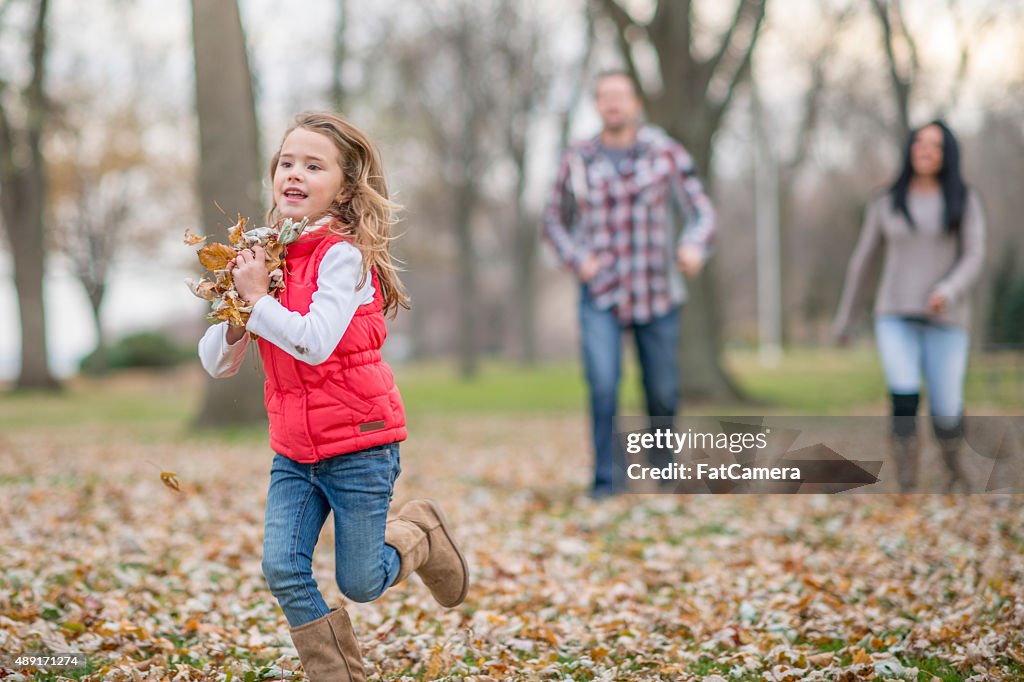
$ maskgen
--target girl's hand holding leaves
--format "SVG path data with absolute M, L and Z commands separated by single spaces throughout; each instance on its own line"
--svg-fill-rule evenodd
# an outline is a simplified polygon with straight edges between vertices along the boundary
M 197 282 L 190 278 L 185 281 L 190 290 L 198 297 L 211 302 L 212 311 L 208 317 L 213 322 L 227 321 L 237 327 L 244 327 L 252 309 L 252 303 L 265 293 L 271 295 L 284 287 L 283 261 L 287 245 L 298 239 L 308 223 L 308 218 L 298 223 L 286 218 L 279 227 L 261 227 L 245 230 L 248 219 L 239 216 L 238 222 L 228 230 L 230 245 L 214 242 L 201 247 L 197 253 L 199 261 L 209 272 Z M 239 260 L 243 251 L 252 254 L 256 247 L 263 253 L 265 276 L 243 275 L 245 279 L 243 286 L 246 296 L 242 295 L 236 287 L 233 268 L 241 262 L 255 262 L 253 255 L 246 255 Z M 187 245 L 196 245 L 207 240 L 186 229 L 184 240 Z M 265 292 L 261 284 L 266 283 Z

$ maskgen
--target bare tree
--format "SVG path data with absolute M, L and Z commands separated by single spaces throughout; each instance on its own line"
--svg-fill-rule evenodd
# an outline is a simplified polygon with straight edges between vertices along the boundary
M 420 5 L 412 33 L 392 42 L 400 74 L 400 104 L 414 147 L 425 148 L 440 173 L 417 184 L 432 186 L 431 215 L 448 214 L 455 238 L 457 324 L 454 328 L 460 373 L 466 378 L 476 374 L 481 345 L 511 347 L 518 360 L 532 363 L 537 357 L 535 312 L 537 283 L 538 219 L 527 203 L 528 166 L 533 137 L 553 82 L 554 66 L 551 45 L 555 42 L 543 17 L 534 8 L 514 0 L 457 1 L 446 5 Z M 493 268 L 479 263 L 500 249 L 500 270 L 511 274 L 510 294 L 485 309 L 486 285 L 493 280 Z M 493 333 L 504 318 L 514 318 L 514 334 Z M 481 254 L 481 244 L 492 244 L 492 249 Z M 498 224 L 493 233 L 485 227 Z
M 258 220 L 261 216 L 259 143 L 252 81 L 244 35 L 236 0 L 192 0 L 197 112 L 199 122 L 200 144 L 199 189 L 204 226 L 213 239 L 225 239 L 224 227 L 234 222 L 235 211 Z M 265 420 L 262 397 L 262 371 L 244 369 L 232 379 L 208 380 L 198 421 L 202 426 Z M 230 217 L 224 215 L 218 206 L 229 212 Z
M 501 111 L 508 105 L 505 63 L 499 47 L 508 37 L 506 28 L 492 19 L 504 7 L 509 7 L 508 0 L 491 0 L 483 3 L 457 2 L 442 7 L 428 4 L 421 7 L 429 32 L 410 39 L 402 46 L 398 61 L 403 83 L 402 105 L 413 109 L 438 164 L 451 200 L 451 218 L 457 249 L 457 348 L 460 375 L 474 377 L 479 365 L 479 275 L 477 238 L 474 221 L 485 192 L 484 181 L 492 162 L 505 152 L 506 142 L 502 126 L 507 121 Z
M 790 151 L 779 159 L 779 215 L 780 239 L 783 246 L 780 255 L 780 268 L 784 278 L 783 290 L 795 290 L 807 279 L 800 268 L 791 266 L 790 257 L 795 251 L 793 242 L 794 218 L 798 215 L 800 198 L 795 191 L 797 174 L 804 168 L 812 149 L 814 138 L 819 129 L 824 101 L 828 86 L 828 68 L 835 58 L 837 38 L 854 14 L 855 4 L 850 2 L 838 7 L 823 7 L 824 29 L 816 43 L 805 47 L 803 61 L 809 68 L 809 85 L 803 94 L 795 141 Z M 783 339 L 788 335 L 787 322 L 788 315 L 784 305 L 783 310 Z
M 45 259 L 45 236 L 44 213 L 47 191 L 45 167 L 42 145 L 50 107 L 45 90 L 48 41 L 47 20 L 49 0 L 37 0 L 35 7 L 30 48 L 30 80 L 16 95 L 10 96 L 7 83 L 0 79 L 0 209 L 13 256 L 14 280 L 18 298 L 21 348 L 21 366 L 16 385 L 18 389 L 53 389 L 59 387 L 48 366 L 43 291 Z M 21 116 L 17 116 L 8 104 L 12 99 L 18 102 Z
M 563 149 L 567 147 L 570 141 L 570 133 L 572 122 L 580 104 L 585 85 L 587 75 L 595 44 L 595 31 L 593 7 L 590 0 L 585 0 L 583 9 L 584 17 L 584 44 L 578 61 L 575 67 L 575 71 L 570 79 L 570 93 L 561 116 L 559 141 L 560 140 L 559 148 Z
M 552 80 L 552 61 L 544 47 L 553 39 L 545 32 L 541 23 L 529 10 L 514 2 L 500 2 L 496 9 L 498 24 L 503 27 L 504 39 L 497 41 L 493 46 L 501 61 L 502 105 L 493 114 L 498 120 L 496 128 L 504 131 L 505 152 L 515 167 L 515 181 L 512 190 L 513 213 L 510 233 L 513 258 L 513 279 L 512 288 L 516 313 L 517 351 L 519 360 L 527 364 L 536 362 L 538 354 L 535 312 L 536 304 L 536 265 L 539 236 L 537 226 L 540 217 L 529 210 L 526 200 L 529 143 L 540 104 L 548 94 Z M 589 52 L 589 40 L 581 67 L 585 68 L 586 56 Z
M 906 22 L 901 0 L 871 0 L 872 7 L 882 29 L 883 41 L 890 81 L 895 99 L 899 138 L 904 139 L 911 129 L 910 114 L 911 92 L 915 81 L 921 68 L 917 43 Z
M 708 182 L 714 177 L 712 140 L 732 102 L 737 88 L 749 75 L 751 60 L 765 15 L 765 0 L 738 0 L 732 19 L 710 54 L 701 54 L 695 43 L 696 26 L 692 0 L 657 0 L 652 18 L 645 22 L 633 17 L 621 0 L 595 0 L 615 25 L 618 44 L 627 68 L 639 83 L 648 114 L 653 122 L 661 126 L 687 147 Z M 721 363 L 721 324 L 712 266 L 691 284 L 680 348 L 680 360 L 684 392 L 690 396 L 709 398 L 736 398 L 740 393 Z M 640 76 L 633 45 L 641 41 L 649 44 L 656 54 L 661 84 L 660 90 L 647 84 Z
M 110 96 L 96 97 L 101 88 L 93 86 L 83 88 L 79 98 L 64 94 L 62 101 L 67 103 L 55 117 L 46 156 L 49 187 L 50 234 L 53 247 L 64 256 L 87 294 L 97 336 L 96 361 L 91 370 L 106 369 L 106 340 L 101 320 L 101 310 L 116 258 L 132 252 L 143 253 L 151 250 L 166 233 L 166 224 L 154 216 L 176 194 L 169 179 L 181 177 L 181 170 L 165 159 L 152 157 L 147 153 L 143 139 L 146 126 L 138 114 L 135 100 L 120 104 L 112 111 L 103 111 Z
M 902 0 L 871 0 L 871 6 L 882 33 L 882 43 L 897 116 L 896 136 L 901 143 L 912 129 L 912 108 L 917 97 L 919 81 L 926 68 L 921 62 L 917 39 L 907 20 Z M 946 0 L 944 4 L 946 13 L 954 26 L 957 67 L 951 84 L 944 93 L 933 93 L 934 109 L 938 115 L 945 115 L 955 106 L 967 77 L 974 50 L 987 30 L 998 20 L 1007 20 L 1021 11 L 1019 3 L 994 4 L 966 3 L 956 0 Z
M 53 217 L 52 232 L 56 247 L 69 260 L 73 273 L 82 285 L 88 298 L 97 336 L 97 370 L 105 369 L 106 343 L 100 314 L 115 256 L 123 240 L 133 202 L 140 194 L 141 168 L 129 166 L 118 168 L 97 164 L 84 163 L 78 148 L 70 156 L 57 155 L 51 160 L 55 189 L 51 213 Z
M 974 48 L 980 43 L 980 37 L 986 34 L 999 19 L 1008 20 L 1019 17 L 1023 8 L 1019 0 L 1009 3 L 1009 7 L 985 3 L 979 10 L 975 4 L 976 12 L 971 19 L 966 16 L 969 5 L 959 0 L 945 0 L 956 32 L 957 69 L 945 100 L 939 104 L 939 115 L 945 115 L 956 105 L 962 92 L 975 53 Z

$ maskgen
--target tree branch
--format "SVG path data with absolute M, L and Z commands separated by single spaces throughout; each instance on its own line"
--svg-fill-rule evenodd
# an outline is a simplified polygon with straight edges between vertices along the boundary
M 630 29 L 639 29 L 646 30 L 646 27 L 639 24 L 623 9 L 616 0 L 595 0 L 603 11 L 613 22 L 616 28 L 617 43 L 632 79 L 639 89 L 643 100 L 647 103 L 648 98 L 646 94 L 632 55 L 630 42 L 627 36 Z
M 45 108 L 45 95 L 44 91 L 47 39 L 46 21 L 49 0 L 38 0 L 38 7 L 32 39 L 31 53 L 32 75 L 31 80 L 26 90 L 26 98 L 30 113 L 28 124 L 31 132 L 37 134 L 41 131 L 43 123 L 42 119 Z
M 782 170 L 784 182 L 788 183 L 796 171 L 804 162 L 810 150 L 811 143 L 817 124 L 821 109 L 821 96 L 823 92 L 826 78 L 825 70 L 830 58 L 834 55 L 836 43 L 834 37 L 853 14 L 853 3 L 845 6 L 839 13 L 834 15 L 827 28 L 827 36 L 809 60 L 812 65 L 811 80 L 804 102 L 804 110 L 793 155 L 784 162 Z
M 910 128 L 909 113 L 910 75 L 901 74 L 897 62 L 894 46 L 894 33 L 891 19 L 888 12 L 889 5 L 883 0 L 872 0 L 872 5 L 879 20 L 883 31 L 883 44 L 888 62 L 891 81 L 894 89 L 897 101 L 897 113 L 900 119 L 901 131 L 904 136 L 909 133 Z
M 737 4 L 733 20 L 728 27 L 723 37 L 716 53 L 707 60 L 707 71 L 709 75 L 709 79 L 713 78 L 723 59 L 728 52 L 731 45 L 737 28 L 743 19 L 744 13 L 747 6 L 746 0 L 740 0 Z
M 592 3 L 588 2 L 584 6 L 585 32 L 583 51 L 578 64 L 577 76 L 574 80 L 566 108 L 561 120 L 559 148 L 565 148 L 568 144 L 573 115 L 578 107 L 584 88 L 584 81 L 595 43 L 594 14 L 592 10 Z
M 336 0 L 337 14 L 333 39 L 332 76 L 330 98 L 332 106 L 337 113 L 343 109 L 345 95 L 343 83 L 343 70 L 347 56 L 347 46 L 345 42 L 345 37 L 348 21 L 346 0 Z
M 981 35 L 996 22 L 998 11 L 990 9 L 983 14 L 973 27 L 967 27 L 959 11 L 961 4 L 956 0 L 947 0 L 947 6 L 953 17 L 953 22 L 956 29 L 959 56 L 957 68 L 948 99 L 942 106 L 939 113 L 943 115 L 954 106 L 963 89 L 973 53 L 971 49 L 975 36 Z
M 721 101 L 714 106 L 714 115 L 717 119 L 722 116 L 730 104 L 738 85 L 749 76 L 754 50 L 758 41 L 765 16 L 765 0 L 743 0 L 743 5 L 750 5 L 750 11 L 755 12 L 752 20 L 751 33 L 741 61 L 731 78 Z
M 824 64 L 820 61 L 816 61 L 812 67 L 811 85 L 806 94 L 804 110 L 793 155 L 783 163 L 782 173 L 787 181 L 804 162 L 809 152 L 811 139 L 816 128 L 821 106 L 821 92 L 825 81 L 824 72 Z
M 615 24 L 619 31 L 626 31 L 629 27 L 640 26 L 627 11 L 615 0 L 595 0 L 605 13 Z
M 890 0 L 895 11 L 895 17 L 898 23 L 900 33 L 904 40 L 908 48 L 910 61 L 908 79 L 912 80 L 919 70 L 920 66 L 919 53 L 916 42 L 906 23 L 900 0 Z
M 693 22 L 692 17 L 692 0 L 656 0 L 655 14 L 647 28 L 649 32 L 656 41 L 662 41 L 672 39 L 674 30 L 679 32 L 674 38 L 686 48 L 684 52 L 688 59 L 691 55 Z M 674 26 L 671 20 L 672 9 L 679 14 L 676 14 L 684 18 L 680 24 Z
M 9 174 L 14 170 L 14 134 L 5 108 L 2 99 L 4 88 L 2 83 L 0 83 L 0 185 L 5 185 Z
M 871 0 L 872 6 L 879 21 L 883 32 L 883 46 L 886 52 L 891 74 L 891 78 L 895 81 L 900 80 L 900 75 L 897 70 L 896 60 L 893 45 L 893 32 L 891 22 L 888 13 L 887 6 L 883 0 Z

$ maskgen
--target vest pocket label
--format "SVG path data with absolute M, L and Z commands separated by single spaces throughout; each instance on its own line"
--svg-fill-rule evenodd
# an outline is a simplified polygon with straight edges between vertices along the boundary
M 379 420 L 377 421 L 360 424 L 359 429 L 360 433 L 365 433 L 385 429 L 385 420 Z

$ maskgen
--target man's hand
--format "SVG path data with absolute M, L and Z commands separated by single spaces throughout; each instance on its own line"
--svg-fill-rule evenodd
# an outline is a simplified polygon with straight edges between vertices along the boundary
M 240 297 L 249 305 L 253 305 L 262 297 L 268 295 L 269 285 L 269 274 L 266 269 L 265 253 L 263 247 L 256 245 L 252 250 L 243 248 L 229 264 L 227 268 L 233 276 L 235 287 Z
M 602 267 L 597 256 L 593 254 L 589 254 L 579 266 L 578 273 L 580 281 L 584 283 L 588 282 L 595 277 Z
M 699 248 L 686 244 L 682 244 L 677 251 L 677 265 L 684 275 L 689 279 L 695 278 L 702 270 L 704 263 L 704 257 Z

